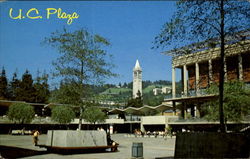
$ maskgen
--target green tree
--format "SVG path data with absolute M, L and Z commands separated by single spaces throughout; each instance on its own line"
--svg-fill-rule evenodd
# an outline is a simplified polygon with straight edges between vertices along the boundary
M 220 46 L 220 64 L 221 64 L 219 68 L 220 72 L 219 89 L 219 105 L 220 119 L 221 131 L 225 132 L 224 119 L 223 109 L 223 105 L 224 75 L 224 65 L 225 49 L 229 48 L 224 45 L 231 42 L 239 41 L 245 38 L 239 35 L 238 32 L 243 31 L 249 29 L 250 19 L 250 3 L 247 1 L 231 1 L 227 0 L 209 1 L 202 1 L 194 0 L 188 1 L 184 0 L 180 0 L 177 4 L 177 10 L 170 21 L 165 24 L 160 34 L 156 37 L 155 42 L 155 47 L 170 47 L 168 48 L 174 47 L 174 50 L 167 52 L 175 56 L 192 53 L 200 49 L 205 49 L 209 47 L 214 47 L 218 45 Z M 196 42 L 197 43 L 186 47 L 176 49 L 181 45 L 188 44 Z
M 231 82 L 227 82 L 225 83 L 224 92 L 224 119 L 227 123 L 227 121 L 239 122 L 243 120 L 245 116 L 250 114 L 250 104 L 249 106 L 250 100 L 250 89 L 246 87 L 246 86 L 243 82 L 233 81 Z M 216 101 L 211 101 L 204 104 L 202 108 L 203 108 L 207 115 L 204 117 L 209 120 L 218 121 L 219 119 L 219 112 L 218 108 L 219 102 L 218 100 L 214 100 Z M 213 85 L 208 89 L 208 93 L 213 94 L 218 94 L 219 90 L 217 85 Z
M 9 91 L 10 99 L 13 100 L 18 100 L 15 98 L 17 98 L 19 91 L 20 85 L 20 81 L 21 80 L 17 79 L 17 75 L 16 71 L 13 75 L 12 79 L 9 84 Z
M 89 107 L 87 108 L 86 108 L 82 115 L 83 118 L 88 122 L 95 124 L 98 122 L 102 122 L 105 121 L 106 117 L 106 114 L 103 112 L 97 107 Z
M 8 97 L 8 82 L 6 76 L 5 70 L 3 66 L 2 71 L 0 78 L 0 99 L 7 99 Z
M 16 104 L 12 104 L 9 108 L 9 109 L 7 113 L 8 118 L 13 121 L 16 122 L 23 124 L 25 123 L 29 123 L 31 122 L 35 115 L 34 109 L 31 105 L 24 103 L 14 103 Z
M 113 65 L 110 60 L 111 56 L 103 49 L 111 44 L 104 38 L 99 35 L 92 35 L 87 31 L 83 29 L 78 30 L 73 32 L 70 32 L 65 29 L 61 32 L 57 31 L 57 32 L 52 33 L 50 37 L 45 38 L 45 43 L 54 47 L 58 50 L 61 55 L 57 60 L 53 62 L 55 69 L 54 75 L 61 78 L 68 83 L 72 83 L 69 86 L 71 87 L 68 92 L 67 97 L 69 102 L 80 107 L 80 115 L 85 107 L 85 101 L 88 101 L 88 97 L 91 95 L 90 91 L 85 89 L 86 84 L 95 83 L 102 83 L 104 79 L 115 75 L 117 75 L 111 72 Z M 64 93 L 62 93 L 62 96 L 58 95 L 59 100 L 65 98 Z M 81 123 L 82 121 L 80 117 L 79 124 L 79 129 L 81 129 Z M 68 99 L 72 97 L 72 100 Z M 74 95 L 77 94 L 77 96 Z
M 32 76 L 29 72 L 30 71 L 26 70 L 22 77 L 22 79 L 20 83 L 20 86 L 17 91 L 18 92 L 16 98 L 16 100 L 21 101 L 31 102 L 35 102 L 35 89 L 33 85 L 33 81 Z
M 142 92 L 138 91 L 137 96 L 136 98 L 130 99 L 129 99 L 127 103 L 127 107 L 134 107 L 139 108 L 143 106 L 143 102 L 142 98 L 141 93 Z
M 42 76 L 39 76 L 39 72 L 38 71 L 38 75 L 34 84 L 35 92 L 35 102 L 38 103 L 46 103 L 48 102 L 49 94 L 50 94 L 48 82 L 48 74 L 47 74 L 44 72 Z
M 61 106 L 57 106 L 53 107 L 51 113 L 52 113 L 51 116 L 52 120 L 53 120 L 61 124 L 66 124 L 71 122 L 75 117 L 75 113 L 70 106 L 67 106 L 63 105 Z

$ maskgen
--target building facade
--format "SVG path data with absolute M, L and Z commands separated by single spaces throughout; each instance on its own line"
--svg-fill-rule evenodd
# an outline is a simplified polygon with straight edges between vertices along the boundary
M 202 111 L 201 106 L 204 102 L 209 101 L 217 97 L 217 95 L 206 94 L 206 89 L 213 83 L 219 83 L 220 54 L 220 48 L 216 48 L 205 49 L 202 51 L 197 52 L 180 56 L 173 57 L 172 62 L 172 98 L 168 99 L 165 99 L 165 101 L 173 101 L 173 107 L 175 107 L 175 103 L 181 103 L 181 106 L 179 108 L 181 111 L 181 115 L 184 119 L 189 111 L 193 117 L 196 116 L 201 117 L 205 115 Z M 237 43 L 231 44 L 225 46 L 224 70 L 225 74 L 224 75 L 225 81 L 230 81 L 237 80 L 242 81 L 246 83 L 250 83 L 250 40 L 245 40 Z M 180 69 L 181 75 L 182 91 L 181 95 L 176 93 L 176 69 Z
M 181 69 L 181 78 L 183 86 L 183 96 L 196 96 L 200 95 L 201 91 L 200 90 L 208 87 L 212 83 L 218 83 L 219 81 L 220 54 L 220 48 L 211 48 L 211 49 L 191 54 L 175 57 L 173 58 L 172 63 L 172 97 L 175 98 L 176 96 L 176 89 L 175 85 L 176 69 Z M 225 59 L 224 58 L 225 64 L 224 62 L 225 81 L 239 80 L 248 83 L 250 82 L 250 40 L 231 45 L 226 46 Z

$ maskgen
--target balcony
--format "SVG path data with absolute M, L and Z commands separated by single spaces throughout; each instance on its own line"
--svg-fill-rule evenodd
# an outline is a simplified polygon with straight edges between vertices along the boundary
M 195 90 L 189 90 L 187 95 L 185 95 L 182 93 L 176 93 L 176 96 L 173 98 L 172 94 L 170 94 L 166 96 L 165 96 L 164 100 L 167 100 L 177 98 L 182 98 L 193 97 L 197 97 L 201 96 L 210 95 L 208 94 L 206 89 L 201 89 L 197 92 L 197 94 Z

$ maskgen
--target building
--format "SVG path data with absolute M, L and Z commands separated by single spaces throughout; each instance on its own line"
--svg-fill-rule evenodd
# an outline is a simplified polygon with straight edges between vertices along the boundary
M 171 88 L 169 87 L 164 87 L 160 88 L 155 88 L 153 89 L 153 93 L 155 96 L 161 94 L 167 94 L 171 93 Z
M 138 92 L 142 93 L 142 70 L 141 68 L 138 60 L 136 60 L 136 62 L 135 66 L 133 70 L 133 98 L 139 97 L 138 96 Z
M 197 52 L 179 56 L 173 57 L 172 62 L 172 98 L 164 101 L 172 101 L 173 103 L 178 102 L 182 102 L 182 117 L 185 117 L 185 112 L 189 109 L 193 117 L 197 114 L 202 116 L 202 112 L 200 112 L 200 108 L 201 104 L 207 100 L 211 100 L 211 98 L 215 98 L 215 95 L 206 94 L 204 90 L 210 86 L 210 84 L 219 82 L 220 53 L 220 48 L 216 47 L 212 48 L 206 49 Z M 225 56 L 224 62 L 225 81 L 238 80 L 242 81 L 246 83 L 250 83 L 250 41 L 249 39 L 235 43 L 226 45 Z M 176 93 L 176 87 L 175 83 L 176 75 L 176 69 L 181 69 L 181 78 L 183 91 L 181 95 Z

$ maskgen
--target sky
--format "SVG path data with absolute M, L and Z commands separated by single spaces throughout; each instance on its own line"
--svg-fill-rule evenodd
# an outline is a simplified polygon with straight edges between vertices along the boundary
M 5 68 L 8 78 L 11 79 L 13 74 L 16 70 L 20 79 L 27 68 L 33 76 L 33 80 L 37 75 L 37 70 L 43 72 L 44 70 L 48 73 L 53 72 L 52 62 L 60 55 L 57 50 L 48 46 L 41 44 L 45 37 L 49 37 L 51 33 L 64 28 L 73 31 L 78 29 L 85 28 L 92 33 L 101 35 L 110 41 L 111 45 L 107 50 L 113 57 L 113 62 L 116 66 L 112 71 L 121 76 L 107 79 L 106 83 L 118 84 L 119 82 L 123 83 L 132 81 L 132 71 L 136 61 L 138 59 L 142 68 L 143 80 L 171 80 L 171 57 L 160 53 L 165 50 L 157 49 L 158 50 L 151 49 L 155 37 L 160 31 L 165 22 L 169 21 L 175 9 L 175 5 L 176 1 L 89 1 L 76 1 L 72 2 L 66 1 L 27 1 L 29 2 L 13 1 L 9 2 L 0 2 L 0 66 Z M 75 18 L 69 26 L 66 19 L 61 19 L 57 18 L 57 14 L 51 14 L 47 20 L 47 8 L 51 8 L 50 13 L 61 8 L 62 12 L 69 14 L 76 12 L 79 16 L 76 20 Z M 37 10 L 42 18 L 38 19 L 29 19 L 26 14 L 30 10 L 30 16 L 37 16 L 32 8 Z M 27 18 L 21 19 L 12 19 L 18 16 L 20 13 Z M 53 82 L 52 78 L 49 82 Z

